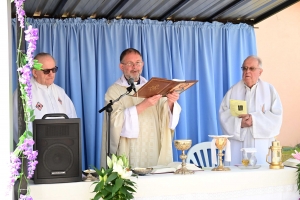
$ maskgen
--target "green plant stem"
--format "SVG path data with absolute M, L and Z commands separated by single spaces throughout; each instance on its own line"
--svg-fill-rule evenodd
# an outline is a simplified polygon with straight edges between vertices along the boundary
M 18 192 L 18 197 L 20 197 L 20 192 L 22 181 L 23 172 L 21 172 L 20 175 L 19 179 Z M 23 169 L 23 156 L 22 158 L 22 162 L 21 169 Z

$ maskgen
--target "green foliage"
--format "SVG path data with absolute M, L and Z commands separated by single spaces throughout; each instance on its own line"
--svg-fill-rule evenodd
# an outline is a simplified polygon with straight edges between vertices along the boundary
M 38 60 L 34 60 L 33 68 L 37 70 L 41 70 L 42 68 L 42 64 L 37 62 L 39 61 Z
M 297 188 L 300 195 L 300 164 L 297 164 L 297 172 L 296 170 L 297 176 Z
M 97 200 L 101 199 L 106 200 L 129 200 L 134 198 L 133 193 L 137 192 L 136 191 L 136 183 L 130 179 L 132 173 L 129 169 L 129 162 L 125 156 L 115 156 L 113 153 L 112 158 L 107 157 L 108 169 L 102 168 L 100 169 L 94 168 L 96 172 L 99 177 L 99 181 L 92 184 L 96 184 L 93 192 L 97 193 L 92 200 Z

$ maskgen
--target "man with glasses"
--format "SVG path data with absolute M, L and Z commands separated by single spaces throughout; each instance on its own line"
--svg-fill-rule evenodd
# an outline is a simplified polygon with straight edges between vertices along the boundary
M 125 154 L 129 159 L 130 167 L 148 167 L 158 165 L 166 165 L 173 161 L 172 152 L 172 140 L 174 130 L 178 123 L 181 108 L 177 102 L 179 98 L 179 94 L 175 92 L 164 97 L 157 95 L 147 98 L 134 97 L 127 95 L 112 105 L 113 110 L 111 114 L 110 139 L 110 153 L 120 155 Z M 124 74 L 107 90 L 105 97 L 105 102 L 106 106 L 112 100 L 118 99 L 122 94 L 126 93 L 127 89 L 131 84 L 129 79 L 133 79 L 137 90 L 148 81 L 141 75 L 144 64 L 140 52 L 132 47 L 123 51 L 120 56 L 120 62 L 119 67 Z M 105 114 L 103 122 L 102 141 L 101 166 L 106 167 L 107 145 L 107 117 Z M 130 94 L 134 93 L 132 90 Z
M 70 118 L 77 118 L 75 108 L 72 102 L 63 89 L 55 84 L 54 85 L 55 75 L 58 70 L 54 58 L 50 54 L 46 53 L 40 53 L 35 56 L 35 60 L 42 64 L 42 70 L 32 69 L 32 76 L 31 81 L 32 89 L 31 87 L 32 100 L 32 104 L 31 106 L 34 111 L 35 119 L 41 119 L 45 114 L 56 113 L 62 113 L 66 114 Z M 16 90 L 13 97 L 14 101 L 14 140 L 17 144 L 19 139 L 18 132 L 18 91 Z
M 271 145 L 271 143 L 280 132 L 282 121 L 282 106 L 280 98 L 274 87 L 270 84 L 261 80 L 259 77 L 263 71 L 261 59 L 256 56 L 250 56 L 245 59 L 241 68 L 243 72 L 242 80 L 230 88 L 223 99 L 219 111 L 219 115 L 222 128 L 224 134 L 234 136 L 230 138 L 232 155 L 231 163 L 232 165 L 241 164 L 242 158 L 241 148 L 256 148 L 257 153 L 256 154 L 258 164 L 266 164 L 266 156 L 268 153 L 268 149 Z M 235 100 L 244 100 L 247 104 L 247 114 L 243 114 L 236 117 L 231 115 L 230 108 L 230 99 Z

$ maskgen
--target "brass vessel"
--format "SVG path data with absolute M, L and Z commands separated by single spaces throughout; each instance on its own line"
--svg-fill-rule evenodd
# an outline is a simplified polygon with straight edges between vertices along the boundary
M 223 150 L 227 143 L 227 137 L 215 137 L 215 140 L 216 138 L 215 144 L 218 149 L 218 153 L 219 165 L 211 170 L 214 171 L 230 171 L 230 168 L 226 167 L 224 167 L 222 159 L 223 155 L 224 157 Z
M 177 149 L 182 151 L 182 154 L 180 155 L 180 159 L 182 159 L 182 161 L 181 168 L 176 170 L 174 173 L 177 174 L 193 174 L 194 172 L 195 171 L 188 170 L 186 167 L 186 160 L 187 156 L 184 151 L 190 148 L 192 144 L 192 140 L 176 140 L 175 139 L 174 144 L 176 148 Z
M 269 147 L 269 151 L 266 157 L 266 162 L 270 164 L 269 167 L 271 169 L 283 169 L 284 167 L 283 163 L 282 162 L 282 147 L 280 146 L 280 142 L 275 140 L 275 141 L 272 142 L 272 146 Z M 268 161 L 268 158 L 271 153 L 271 162 Z

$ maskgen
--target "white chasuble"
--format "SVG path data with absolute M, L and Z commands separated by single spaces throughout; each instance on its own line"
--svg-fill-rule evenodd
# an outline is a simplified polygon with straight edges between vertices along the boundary
M 138 136 L 135 138 L 122 137 L 121 134 L 125 120 L 125 115 L 124 113 L 126 109 L 133 107 L 143 101 L 145 98 L 139 98 L 126 95 L 112 105 L 113 111 L 111 115 L 110 138 L 110 154 L 126 155 L 129 159 L 130 165 L 132 167 L 148 167 L 158 165 L 166 165 L 173 161 L 172 144 L 173 135 L 174 131 L 169 128 L 170 121 L 169 108 L 167 102 L 167 98 L 164 97 L 159 100 L 157 104 L 148 108 L 138 115 L 138 122 L 125 121 L 128 123 L 136 123 L 138 128 Z M 126 87 L 115 83 L 108 90 L 105 96 L 106 106 L 110 100 L 114 100 L 126 92 Z M 102 140 L 101 167 L 106 167 L 107 142 L 107 115 L 105 112 L 103 121 Z

